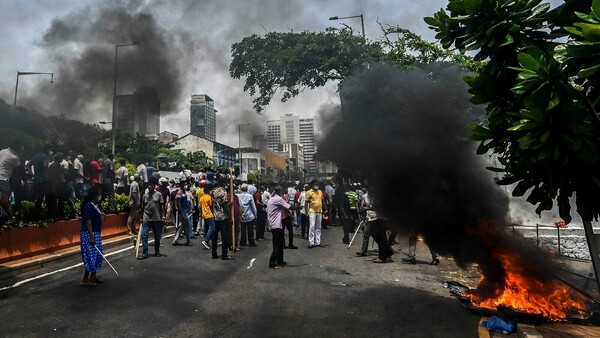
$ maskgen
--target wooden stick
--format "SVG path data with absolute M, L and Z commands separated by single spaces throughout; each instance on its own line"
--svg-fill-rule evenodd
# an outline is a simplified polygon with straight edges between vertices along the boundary
M 233 174 L 232 167 L 229 168 L 230 174 L 230 185 L 231 205 L 231 210 L 232 230 L 232 244 L 233 252 L 231 253 L 235 253 L 236 248 L 236 244 L 235 223 L 235 213 L 234 215 L 235 209 L 234 210 L 235 199 L 233 193 Z

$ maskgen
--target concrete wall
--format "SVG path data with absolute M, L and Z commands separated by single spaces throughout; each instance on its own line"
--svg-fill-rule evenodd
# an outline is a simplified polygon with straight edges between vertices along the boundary
M 185 136 L 172 143 L 174 144 L 173 149 L 181 149 L 185 153 L 191 153 L 199 151 L 203 151 L 211 159 L 213 155 L 213 142 L 203 138 L 193 135 L 189 134 Z
M 561 228 L 541 226 L 537 227 L 535 226 L 514 226 L 515 233 L 519 233 L 524 236 L 526 240 L 530 242 L 532 246 L 537 246 L 539 240 L 539 246 L 547 250 L 565 256 L 585 260 L 591 260 L 583 227 L 569 225 L 569 228 Z M 600 233 L 600 224 L 594 224 L 594 233 Z

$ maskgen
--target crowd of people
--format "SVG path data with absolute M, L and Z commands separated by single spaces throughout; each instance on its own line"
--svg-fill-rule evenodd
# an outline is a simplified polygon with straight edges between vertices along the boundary
M 73 218 L 80 215 L 82 220 L 81 235 L 81 251 L 86 271 L 81 285 L 96 285 L 102 281 L 94 273 L 102 265 L 101 214 L 115 212 L 115 193 L 127 196 L 129 214 L 127 226 L 130 235 L 138 235 L 136 224 L 140 222 L 141 253 L 137 259 L 149 258 L 148 238 L 151 230 L 154 236 L 154 256 L 164 256 L 160 251 L 162 236 L 169 224 L 176 228 L 172 246 L 192 246 L 195 238 L 201 237 L 201 246 L 212 253 L 212 259 L 232 260 L 230 253 L 246 246 L 256 247 L 258 242 L 266 240 L 265 233 L 271 232 L 273 250 L 268 266 L 277 270 L 285 266 L 284 249 L 298 249 L 294 242 L 294 229 L 298 229 L 308 248 L 322 247 L 321 229 L 340 225 L 343 230 L 342 243 L 350 245 L 350 236 L 362 229 L 362 244 L 357 256 L 366 256 L 370 237 L 378 244 L 378 257 L 372 262 L 385 264 L 394 253 L 393 247 L 398 231 L 378 212 L 376 203 L 366 187 L 356 183 L 350 184 L 312 181 L 308 183 L 299 182 L 255 185 L 253 181 L 242 182 L 209 169 L 195 173 L 184 167 L 177 180 L 162 177 L 158 169 L 147 162 L 138 164 L 135 173 L 130 173 L 124 160 L 119 160 L 116 169 L 114 156 L 110 153 L 103 159 L 51 152 L 47 148 L 25 161 L 21 158 L 22 144 L 16 140 L 8 148 L 0 150 L 0 218 L 5 227 L 10 225 L 13 210 L 18 213 L 20 203 L 25 200 L 35 201 L 33 221 L 41 219 L 42 202 L 47 206 L 47 219 Z M 418 233 L 411 233 L 409 237 L 409 255 L 402 260 L 407 263 L 416 264 L 415 251 Z M 432 264 L 439 264 L 436 253 L 432 252 Z M 75 199 L 82 201 L 80 210 L 76 210 Z M 107 199 L 104 210 L 99 206 Z

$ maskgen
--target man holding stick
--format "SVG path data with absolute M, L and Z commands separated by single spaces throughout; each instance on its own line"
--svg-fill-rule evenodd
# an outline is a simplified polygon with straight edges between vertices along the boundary
M 165 256 L 160 253 L 160 245 L 163 223 L 165 219 L 164 206 L 164 202 L 162 194 L 155 190 L 155 184 L 153 182 L 148 184 L 148 188 L 143 197 L 142 204 L 143 211 L 141 235 L 143 254 L 137 258 L 142 259 L 148 258 L 148 236 L 151 228 L 153 232 L 155 241 L 154 243 L 155 251 L 155 256 L 158 257 Z

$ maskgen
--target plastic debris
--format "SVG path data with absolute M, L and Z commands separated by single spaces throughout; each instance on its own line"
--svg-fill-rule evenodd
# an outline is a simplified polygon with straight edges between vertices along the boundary
M 497 316 L 493 316 L 486 320 L 481 322 L 481 326 L 486 328 L 490 331 L 492 331 L 504 334 L 510 334 L 514 332 L 516 328 L 516 320 L 511 320 L 513 321 L 508 322 Z

